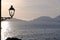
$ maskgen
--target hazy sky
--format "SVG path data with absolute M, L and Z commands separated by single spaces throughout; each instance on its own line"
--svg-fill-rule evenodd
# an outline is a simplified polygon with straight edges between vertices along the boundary
M 54 17 L 58 15 L 60 15 L 60 0 L 2 0 L 2 16 L 9 16 L 9 12 L 8 10 L 12 4 L 16 10 L 14 17 L 15 18 L 27 20 L 29 20 L 42 16 L 47 16 Z

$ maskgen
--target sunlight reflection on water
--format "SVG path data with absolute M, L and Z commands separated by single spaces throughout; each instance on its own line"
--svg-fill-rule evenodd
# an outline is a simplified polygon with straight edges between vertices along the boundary
M 1 40 L 4 40 L 5 39 L 5 35 L 4 35 L 7 30 L 9 26 L 9 22 L 7 21 L 2 21 L 1 24 L 1 29 L 2 27 L 1 32 Z
M 24 37 L 21 39 L 25 40 L 30 39 L 32 38 L 33 40 L 33 38 L 39 40 L 44 40 L 49 37 L 50 38 L 54 38 L 55 36 L 58 40 L 60 37 L 60 28 L 58 29 L 48 29 L 50 28 L 46 29 L 37 28 L 33 27 L 34 28 L 30 27 L 26 28 L 28 27 L 21 27 L 20 22 L 15 22 L 11 21 L 13 22 L 6 21 L 2 21 L 1 24 L 2 29 L 1 30 L 1 40 L 4 40 L 8 37 L 15 37 L 19 38 Z M 38 39 L 38 38 L 39 38 L 40 39 Z

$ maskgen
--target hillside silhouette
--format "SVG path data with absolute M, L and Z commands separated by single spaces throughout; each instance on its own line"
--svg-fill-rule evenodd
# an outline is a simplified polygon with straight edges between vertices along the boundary
M 53 18 L 47 16 L 43 16 L 30 21 L 28 21 L 17 19 L 16 18 L 5 20 L 8 21 L 12 24 L 9 26 L 13 27 L 11 26 L 17 27 L 15 26 L 20 27 L 18 26 L 22 27 L 26 28 L 24 27 L 31 28 L 29 27 L 36 28 L 60 28 L 60 15 L 54 18 Z

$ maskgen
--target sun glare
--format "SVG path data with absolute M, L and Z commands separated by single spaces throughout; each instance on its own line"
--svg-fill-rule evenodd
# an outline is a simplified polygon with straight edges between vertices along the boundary
M 4 21 L 2 22 L 1 23 L 1 28 L 5 30 L 7 29 L 8 26 L 9 28 L 9 22 L 8 21 Z
M 8 26 L 9 28 L 9 22 L 7 21 L 2 21 L 1 24 L 1 29 L 2 27 L 1 34 L 1 39 L 4 40 L 5 38 L 5 31 L 6 33 Z

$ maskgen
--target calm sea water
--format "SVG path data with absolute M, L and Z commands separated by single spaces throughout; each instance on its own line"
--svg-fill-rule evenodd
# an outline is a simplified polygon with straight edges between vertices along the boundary
M 24 27 L 22 27 L 15 24 L 15 25 L 10 22 L 6 21 L 2 21 L 1 26 L 2 27 L 1 32 L 1 40 L 4 40 L 9 37 L 14 37 L 21 38 L 23 40 L 60 40 L 60 29 L 55 29 L 57 28 L 53 29 L 48 29 L 50 28 L 46 29 L 36 28 L 32 28 L 28 27 L 30 28 Z M 18 24 L 19 24 L 19 23 L 18 22 Z

